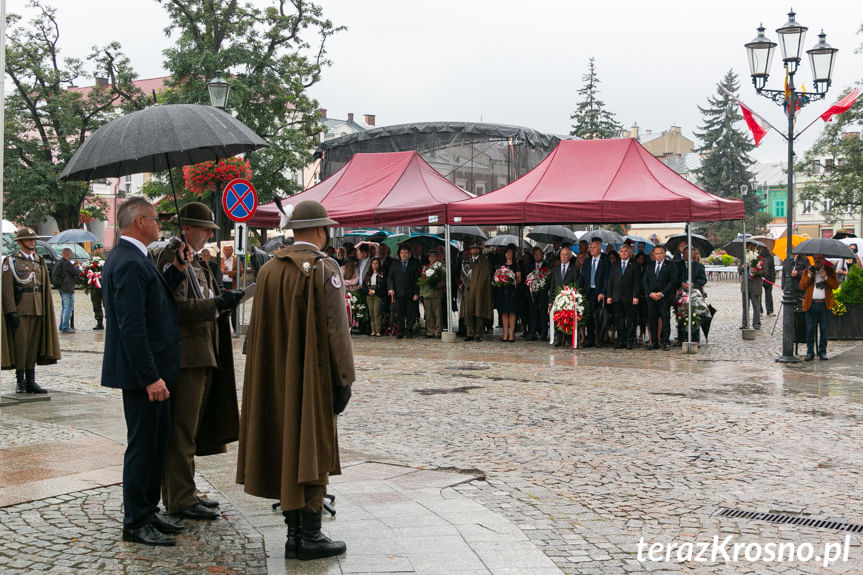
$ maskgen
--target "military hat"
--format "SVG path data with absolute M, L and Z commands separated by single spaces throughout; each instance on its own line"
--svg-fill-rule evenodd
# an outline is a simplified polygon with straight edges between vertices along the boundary
M 465 241 L 464 248 L 467 249 L 473 248 L 475 247 L 481 249 L 483 248 L 483 241 L 479 238 Z
M 329 218 L 326 208 L 319 202 L 312 200 L 305 200 L 298 203 L 294 206 L 286 206 L 285 211 L 281 219 L 281 227 L 288 229 L 304 229 L 338 224 L 339 223 Z
M 18 229 L 15 236 L 16 241 L 20 240 L 33 239 L 38 239 L 38 235 L 36 233 L 32 228 L 27 227 L 23 227 Z
M 204 204 L 199 202 L 191 202 L 181 208 L 179 214 L 183 224 L 198 227 L 212 229 L 219 229 L 219 227 L 215 222 L 214 214 L 210 208 Z

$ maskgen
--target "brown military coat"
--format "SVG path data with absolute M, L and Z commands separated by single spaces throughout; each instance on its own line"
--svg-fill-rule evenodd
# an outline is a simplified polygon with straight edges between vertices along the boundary
M 281 248 L 259 271 L 249 329 L 248 348 L 243 394 L 237 473 L 237 482 L 245 485 L 245 491 L 251 495 L 280 500 L 283 510 L 299 509 L 305 504 L 303 483 L 326 482 L 328 476 L 340 473 L 336 417 L 333 411 L 333 387 L 351 385 L 355 377 L 352 348 L 345 302 L 345 292 L 338 264 L 311 245 L 301 244 Z
M 493 319 L 493 306 L 491 290 L 491 270 L 488 258 L 481 253 L 475 262 L 469 256 L 462 261 L 461 277 L 464 288 L 463 295 L 463 314 L 488 319 Z
M 2 369 L 16 369 L 20 370 L 32 368 L 35 364 L 44 365 L 57 363 L 61 356 L 48 271 L 44 259 L 37 255 L 33 263 L 20 250 L 14 254 L 3 259 L 2 268 L 2 301 L 4 314 L 17 311 L 19 318 L 19 325 L 14 334 L 10 333 L 4 319 L 2 333 Z M 14 295 L 17 289 L 19 296 Z

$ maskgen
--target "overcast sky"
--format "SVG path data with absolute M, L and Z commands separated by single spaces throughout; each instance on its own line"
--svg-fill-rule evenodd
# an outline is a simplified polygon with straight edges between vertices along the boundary
M 623 125 L 661 131 L 675 123 L 691 138 L 701 119 L 698 109 L 731 67 L 740 76 L 740 98 L 777 127 L 785 126 L 781 108 L 756 94 L 752 88 L 743 45 L 755 36 L 757 25 L 763 21 L 769 38 L 777 41 L 776 29 L 787 21 L 788 1 L 760 0 L 709 2 L 694 0 L 584 2 L 569 0 L 437 0 L 429 3 L 410 0 L 319 0 L 326 17 L 349 28 L 330 40 L 328 51 L 333 64 L 311 92 L 331 118 L 375 113 L 378 126 L 418 121 L 480 121 L 521 125 L 556 134 L 566 134 L 590 56 L 595 57 L 600 83 L 600 97 Z M 172 42 L 162 32 L 167 20 L 157 0 L 55 0 L 61 25 L 61 48 L 68 56 L 85 56 L 92 45 L 119 40 L 141 79 L 164 75 L 161 51 Z M 801 111 L 798 126 L 803 127 L 836 100 L 841 90 L 863 80 L 863 55 L 855 53 L 863 42 L 859 31 L 863 18 L 863 4 L 858 0 L 795 0 L 797 21 L 809 27 L 804 48 L 812 48 L 822 27 L 830 44 L 840 50 L 834 73 L 834 84 L 826 102 L 814 102 Z M 753 155 L 760 161 L 785 161 L 786 145 L 778 134 L 770 133 Z M 798 139 L 797 152 L 801 154 L 821 131 L 821 120 Z M 769 88 L 782 88 L 781 54 L 777 48 Z M 797 76 L 797 83 L 812 87 L 808 57 Z M 7 0 L 7 11 L 22 11 L 25 0 Z

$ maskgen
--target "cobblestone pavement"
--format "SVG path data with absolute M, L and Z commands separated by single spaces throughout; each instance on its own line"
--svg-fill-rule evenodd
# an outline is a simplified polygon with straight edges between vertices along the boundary
M 863 418 L 863 380 L 857 367 L 863 352 L 855 342 L 829 342 L 830 361 L 783 366 L 773 361 L 781 352 L 781 320 L 771 336 L 774 317 L 764 317 L 755 341 L 743 341 L 739 331 L 740 299 L 737 283 L 710 283 L 710 300 L 719 310 L 708 342 L 694 355 L 662 351 L 563 350 L 540 342 L 505 344 L 495 341 L 448 344 L 426 339 L 400 340 L 355 337 L 358 377 L 350 407 L 340 419 L 340 440 L 347 460 L 384 462 L 417 468 L 462 471 L 486 478 L 447 489 L 509 519 L 565 573 L 863 573 L 863 552 L 858 534 L 850 533 L 848 559 L 823 567 L 823 544 L 845 541 L 845 531 L 719 516 L 721 507 L 862 524 L 863 501 L 858 492 L 863 454 L 859 440 Z M 93 561 L 124 559 L 128 572 L 156 572 L 171 561 L 138 546 L 117 546 L 119 486 L 69 494 L 72 503 L 35 501 L 0 509 L 0 569 L 30 569 L 53 564 L 45 553 L 73 548 L 42 537 L 43 530 L 80 540 L 61 517 L 92 507 L 104 522 L 106 551 L 93 542 Z M 639 560 L 638 543 L 710 543 L 716 536 L 733 542 L 813 544 L 818 561 L 769 562 L 740 560 L 676 561 L 676 550 L 668 561 Z M 62 337 L 63 362 L 36 371 L 42 386 L 76 395 L 116 400 L 118 394 L 98 387 L 102 332 L 88 332 L 88 320 L 79 314 L 80 333 Z M 237 572 L 279 571 L 279 549 L 266 548 L 271 562 L 263 567 L 262 537 L 239 514 L 212 537 L 221 565 Z M 44 442 L 74 440 L 94 425 L 83 420 L 47 421 L 24 415 L 44 409 L 33 405 L 0 409 L 0 440 L 4 445 L 31 446 L 35 430 Z M 202 482 L 234 502 L 243 498 L 232 482 L 233 450 L 228 455 L 200 459 Z M 118 420 L 97 432 L 122 442 L 122 420 Z M 30 566 L 10 565 L 29 544 L 40 550 L 29 555 Z M 314 572 L 352 573 L 345 562 L 333 562 Z M 238 338 L 234 342 L 239 380 L 244 366 Z M 14 384 L 4 371 L 2 391 L 8 392 Z M 90 310 L 81 297 L 77 309 Z M 191 562 L 191 572 L 205 565 Z

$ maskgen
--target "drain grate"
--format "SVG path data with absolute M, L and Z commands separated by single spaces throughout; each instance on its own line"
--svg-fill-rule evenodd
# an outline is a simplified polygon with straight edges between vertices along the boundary
M 828 529 L 858 533 L 863 532 L 863 525 L 827 520 L 818 519 L 797 515 L 792 515 L 781 513 L 767 513 L 727 508 L 720 508 L 717 516 L 741 519 L 765 521 L 775 523 L 824 529 Z
M 413 390 L 422 395 L 433 395 L 457 393 L 466 393 L 471 390 L 483 388 L 481 386 L 461 386 L 463 387 L 449 388 L 440 388 L 418 389 Z

